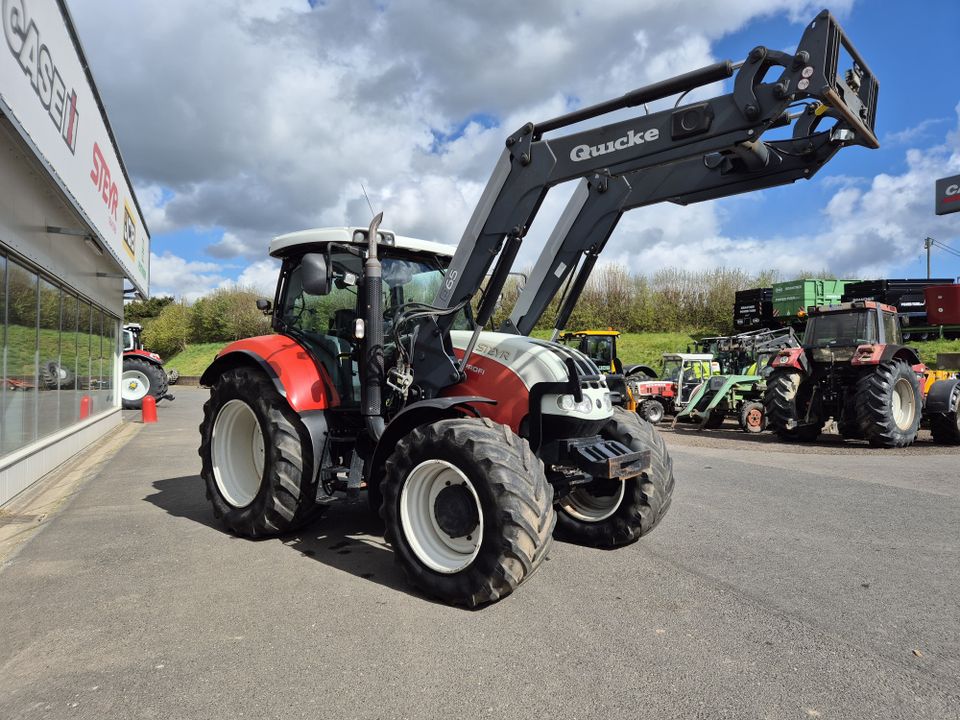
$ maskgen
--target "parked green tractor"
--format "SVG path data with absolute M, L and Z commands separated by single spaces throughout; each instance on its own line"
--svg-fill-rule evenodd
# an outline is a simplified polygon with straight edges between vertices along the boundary
M 700 423 L 700 428 L 718 429 L 727 417 L 735 417 L 742 431 L 752 434 L 762 432 L 767 425 L 763 402 L 766 387 L 764 371 L 770 361 L 781 349 L 800 345 L 792 330 L 788 328 L 783 330 L 751 332 L 735 336 L 710 338 L 708 344 L 716 356 L 726 374 L 712 376 L 697 389 L 676 417 L 675 422 L 687 420 Z

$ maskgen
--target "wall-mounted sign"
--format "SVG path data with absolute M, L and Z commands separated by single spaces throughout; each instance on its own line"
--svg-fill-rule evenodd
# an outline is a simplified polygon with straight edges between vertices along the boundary
M 960 211 L 960 175 L 944 178 L 936 181 L 936 215 L 942 215 Z
M 0 108 L 35 149 L 80 212 L 86 217 L 104 245 L 122 266 L 133 285 L 146 296 L 149 286 L 149 253 L 150 239 L 133 193 L 120 162 L 108 126 L 68 28 L 69 17 L 58 0 L 2 0 L 2 23 L 4 39 L 0 43 Z

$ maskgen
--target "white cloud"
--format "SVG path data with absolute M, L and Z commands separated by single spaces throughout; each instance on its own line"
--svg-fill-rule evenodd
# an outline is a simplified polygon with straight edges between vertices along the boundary
M 151 252 L 151 296 L 171 295 L 191 302 L 219 285 L 224 281 L 223 266 L 214 262 L 190 261 L 165 251 L 161 256 Z
M 307 2 L 168 0 L 159 14 L 151 4 L 125 3 L 121 12 L 108 0 L 95 0 L 72 8 L 128 165 L 136 178 L 152 232 L 188 227 L 224 229 L 225 235 L 207 250 L 212 257 L 262 260 L 270 235 L 317 225 L 365 224 L 369 216 L 359 183 L 385 211 L 385 225 L 401 233 L 457 240 L 508 133 L 524 124 L 613 96 L 665 76 L 713 62 L 712 43 L 756 18 L 780 14 L 804 23 L 819 11 L 817 3 L 780 0 L 745 0 L 732 4 L 690 0 L 666 4 L 655 0 L 560 1 L 460 3 L 420 0 L 386 3 L 331 0 L 311 9 Z M 450 134 L 476 116 L 485 120 L 468 124 L 461 137 L 437 147 L 434 132 Z M 542 218 L 531 233 L 531 245 L 538 245 L 549 231 Z M 853 0 L 841 0 L 838 10 L 845 11 Z

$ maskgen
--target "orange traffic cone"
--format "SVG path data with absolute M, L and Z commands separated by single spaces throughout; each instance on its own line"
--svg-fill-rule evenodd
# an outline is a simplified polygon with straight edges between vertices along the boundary
M 150 395 L 146 395 L 142 401 L 142 421 L 144 424 L 149 423 L 155 423 L 158 421 L 156 405 L 156 401 L 154 397 Z

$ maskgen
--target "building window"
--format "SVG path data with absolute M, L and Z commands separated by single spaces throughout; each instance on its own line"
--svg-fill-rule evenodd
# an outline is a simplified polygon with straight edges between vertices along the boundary
M 120 406 L 116 386 L 119 358 L 119 318 L 82 299 L 68 289 L 24 264 L 0 254 L 0 406 L 0 458 L 86 418 Z

